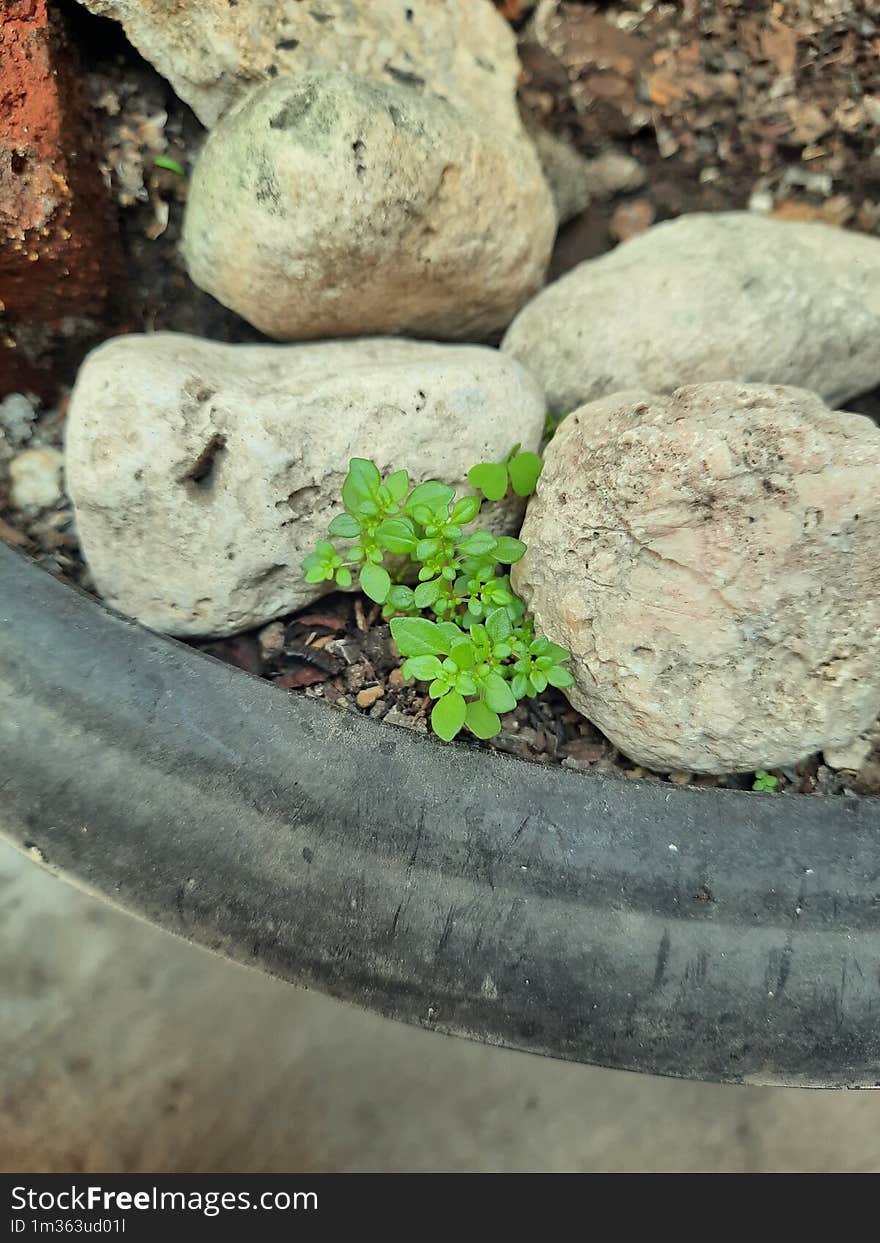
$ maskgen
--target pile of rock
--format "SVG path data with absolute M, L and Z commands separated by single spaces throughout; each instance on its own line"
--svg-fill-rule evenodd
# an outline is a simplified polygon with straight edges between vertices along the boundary
M 83 546 L 99 590 L 117 607 L 162 630 L 184 635 L 227 634 L 271 620 L 315 598 L 298 568 L 335 511 L 347 459 L 354 454 L 462 486 L 470 464 L 540 444 L 546 407 L 570 414 L 546 449 L 545 469 L 522 529 L 529 550 L 513 577 L 542 630 L 573 652 L 571 701 L 635 761 L 655 769 L 715 773 L 791 763 L 820 748 L 842 754 L 880 712 L 880 432 L 868 418 L 828 408 L 880 383 L 880 241 L 819 225 L 770 221 L 745 212 L 693 216 L 657 226 L 539 292 L 556 224 L 551 194 L 513 101 L 517 62 L 509 32 L 490 5 L 461 0 L 294 5 L 270 49 L 246 2 L 190 5 L 172 54 L 155 43 L 166 10 L 159 1 L 85 0 L 91 8 L 121 17 L 134 40 L 213 127 L 191 182 L 183 246 L 193 279 L 270 335 L 285 340 L 351 336 L 355 340 L 279 346 L 224 346 L 172 335 L 118 339 L 95 351 L 82 370 L 70 407 L 66 470 Z M 480 342 L 512 321 L 501 349 L 396 340 L 387 333 Z M 496 516 L 498 530 L 516 530 L 520 515 L 509 508 Z

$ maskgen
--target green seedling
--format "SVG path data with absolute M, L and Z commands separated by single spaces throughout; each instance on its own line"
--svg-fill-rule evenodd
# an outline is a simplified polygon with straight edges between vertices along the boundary
M 502 462 L 484 462 L 472 467 L 468 474 L 468 482 L 489 501 L 499 501 L 505 497 L 510 486 L 518 497 L 527 497 L 533 494 L 543 465 L 541 458 L 536 453 L 520 452 L 520 446 L 516 445 Z
M 773 793 L 778 792 L 780 784 L 779 778 L 762 769 L 755 771 L 755 779 L 752 786 L 752 790 L 756 792 L 768 792 Z
M 342 490 L 343 512 L 331 521 L 328 534 L 348 544 L 342 551 L 331 541 L 322 541 L 302 564 L 307 583 L 331 582 L 348 589 L 357 577 L 361 591 L 381 607 L 401 656 L 403 676 L 428 683 L 432 729 L 443 740 L 452 740 L 465 726 L 481 740 L 496 736 L 501 730 L 500 715 L 513 709 L 519 700 L 541 693 L 547 686 L 566 688 L 575 681 L 566 666 L 570 653 L 535 631 L 522 602 L 511 589 L 508 568 L 521 559 L 527 548 L 520 540 L 469 528 L 481 513 L 482 501 L 473 495 L 457 497 L 454 489 L 434 479 L 411 488 L 407 471 L 397 471 L 383 479 L 375 464 L 363 458 L 352 459 Z M 502 500 L 510 487 L 521 497 L 534 490 L 542 460 L 516 447 L 503 463 L 482 463 L 468 474 L 469 481 L 489 499 Z M 503 489 L 497 476 L 487 475 L 485 468 L 504 472 Z
M 154 157 L 154 166 L 171 172 L 180 177 L 185 177 L 185 171 L 182 165 L 178 161 L 171 157 L 163 155 L 158 155 Z
M 555 415 L 551 412 L 548 412 L 545 417 L 544 436 L 546 440 L 552 439 L 562 422 L 567 417 L 566 413 Z

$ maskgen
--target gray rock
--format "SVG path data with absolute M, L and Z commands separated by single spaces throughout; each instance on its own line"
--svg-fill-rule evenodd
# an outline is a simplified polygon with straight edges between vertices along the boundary
M 726 379 L 800 385 L 837 404 L 880 383 L 880 240 L 817 223 L 775 221 L 747 212 L 690 215 L 652 227 L 603 257 L 585 262 L 540 293 L 515 319 L 502 344 L 543 382 L 551 408 L 559 414 L 607 394 L 636 386 L 664 394 L 684 384 Z
M 529 549 L 512 576 L 544 633 L 573 652 L 571 702 L 637 763 L 657 770 L 719 773 L 789 765 L 820 749 L 833 753 L 851 742 L 880 712 L 880 432 L 866 416 L 829 410 L 814 394 L 792 388 L 722 382 L 684 388 L 670 397 L 623 392 L 583 407 L 564 421 L 546 450 L 544 469 L 521 533 Z
M 583 212 L 591 202 L 591 162 L 581 155 L 569 144 L 556 136 L 539 124 L 527 122 L 529 135 L 533 142 L 545 177 L 550 188 L 559 225 L 563 225 Z
M 230 106 L 262 81 L 317 70 L 341 70 L 388 82 L 406 82 L 414 88 L 440 94 L 485 114 L 490 123 L 512 131 L 519 127 L 514 94 L 520 67 L 513 32 L 488 0 L 371 0 L 365 4 L 346 0 L 310 0 L 309 4 L 277 0 L 170 0 L 80 0 L 92 12 L 119 20 L 132 43 L 162 74 L 207 127 L 211 127 Z
M 326 587 L 306 585 L 299 566 L 341 509 L 341 485 L 351 456 L 371 457 L 383 471 L 407 468 L 414 482 L 437 477 L 466 490 L 466 472 L 476 461 L 501 458 L 516 442 L 537 449 L 544 421 L 544 400 L 536 383 L 512 360 L 487 348 L 380 339 L 297 346 L 223 345 L 173 333 L 115 338 L 91 353 L 82 368 L 70 402 L 66 448 L 68 486 L 83 550 L 99 591 L 111 605 L 156 629 L 179 635 L 228 634 L 267 622 L 320 596 Z M 517 529 L 522 509 L 495 507 L 486 524 L 498 531 Z
M 606 201 L 620 194 L 634 191 L 644 185 L 646 178 L 646 171 L 638 161 L 624 152 L 610 149 L 593 158 L 585 160 L 586 188 L 592 200 Z
M 214 128 L 200 155 L 192 178 L 183 230 L 183 249 L 193 281 L 269 335 L 282 340 L 393 333 L 456 339 L 482 339 L 503 328 L 543 281 L 555 231 L 554 205 L 531 143 L 494 131 L 483 118 L 403 86 L 329 73 L 281 80 L 255 90 Z
M 0 403 L 0 433 L 3 433 L 11 445 L 18 446 L 25 444 L 30 438 L 37 413 L 34 402 L 25 394 L 17 393 L 9 393 Z

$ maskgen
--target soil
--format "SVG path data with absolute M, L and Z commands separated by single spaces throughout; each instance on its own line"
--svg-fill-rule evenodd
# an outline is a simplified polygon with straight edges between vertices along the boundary
M 587 157 L 622 152 L 638 160 L 645 177 L 641 189 L 595 201 L 560 233 L 551 270 L 554 277 L 657 221 L 690 211 L 753 207 L 783 218 L 815 219 L 880 234 L 880 20 L 875 0 L 684 0 L 684 4 L 495 0 L 519 33 L 522 105 Z M 84 83 L 102 134 L 99 167 L 112 190 L 124 247 L 129 289 L 118 331 L 174 330 L 237 342 L 263 340 L 260 333 L 190 284 L 177 249 L 188 174 L 205 134 L 202 125 L 110 21 L 92 17 L 71 0 L 61 0 L 70 33 L 88 69 Z M 379 611 L 362 597 L 338 594 L 324 598 L 300 614 L 232 639 L 197 644 L 204 652 L 272 681 L 279 690 L 323 698 L 337 707 L 426 733 L 430 706 L 422 686 L 404 681 Z M 502 750 L 526 760 L 653 781 L 752 789 L 753 773 L 715 777 L 647 773 L 630 762 L 558 693 L 549 691 L 504 717 L 502 734 L 489 744 L 461 735 L 472 746 Z M 34 404 L 33 421 L 25 431 L 5 428 L 0 405 L 0 536 L 57 575 L 94 590 L 77 544 L 71 509 L 66 497 L 44 510 L 17 510 L 10 501 L 8 463 L 23 448 L 61 445 L 67 397 L 62 385 L 56 401 Z M 782 791 L 827 795 L 880 793 L 880 738 L 858 772 L 833 769 L 816 756 L 791 769 L 773 770 Z M 880 389 L 846 404 L 880 421 Z M 157 159 L 179 165 L 183 175 L 155 164 Z

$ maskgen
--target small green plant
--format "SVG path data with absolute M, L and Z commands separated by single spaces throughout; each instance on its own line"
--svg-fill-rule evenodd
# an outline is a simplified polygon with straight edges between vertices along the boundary
M 483 494 L 485 500 L 498 501 L 505 497 L 510 486 L 519 497 L 528 497 L 534 492 L 543 464 L 541 458 L 537 454 L 530 452 L 520 452 L 520 446 L 516 445 L 502 462 L 494 463 L 484 462 L 472 467 L 467 476 L 469 484 Z
M 773 793 L 778 792 L 780 784 L 779 778 L 762 769 L 755 771 L 755 779 L 752 786 L 752 790 L 756 792 L 768 792 Z
M 404 662 L 403 675 L 429 684 L 432 730 L 445 740 L 452 740 L 464 727 L 483 740 L 500 733 L 500 714 L 512 710 L 520 699 L 542 692 L 549 685 L 563 689 L 575 681 L 565 664 L 571 657 L 565 649 L 536 633 L 522 602 L 512 590 L 506 568 L 518 561 L 527 549 L 521 541 L 482 530 L 464 530 L 477 519 L 483 502 L 472 494 L 457 498 L 453 488 L 433 479 L 411 489 L 407 472 L 400 470 L 383 479 L 375 464 L 363 458 L 351 459 L 342 491 L 343 512 L 330 522 L 329 534 L 349 543 L 341 552 L 331 540 L 322 541 L 302 563 L 307 583 L 331 581 L 343 589 L 351 586 L 357 573 L 361 591 L 381 606 Z M 507 494 L 509 482 L 520 497 L 534 491 L 542 461 L 535 454 L 519 452 L 518 445 L 502 463 L 483 463 L 469 471 L 468 480 L 489 499 L 500 500 Z M 412 567 L 417 567 L 417 586 L 401 580 L 416 577 Z
M 183 166 L 175 159 L 171 157 L 163 155 L 158 155 L 154 157 L 154 166 L 173 173 L 180 177 L 186 176 Z
M 552 412 L 548 412 L 545 417 L 544 436 L 546 440 L 552 439 L 562 422 L 567 417 L 566 413 L 556 415 Z

